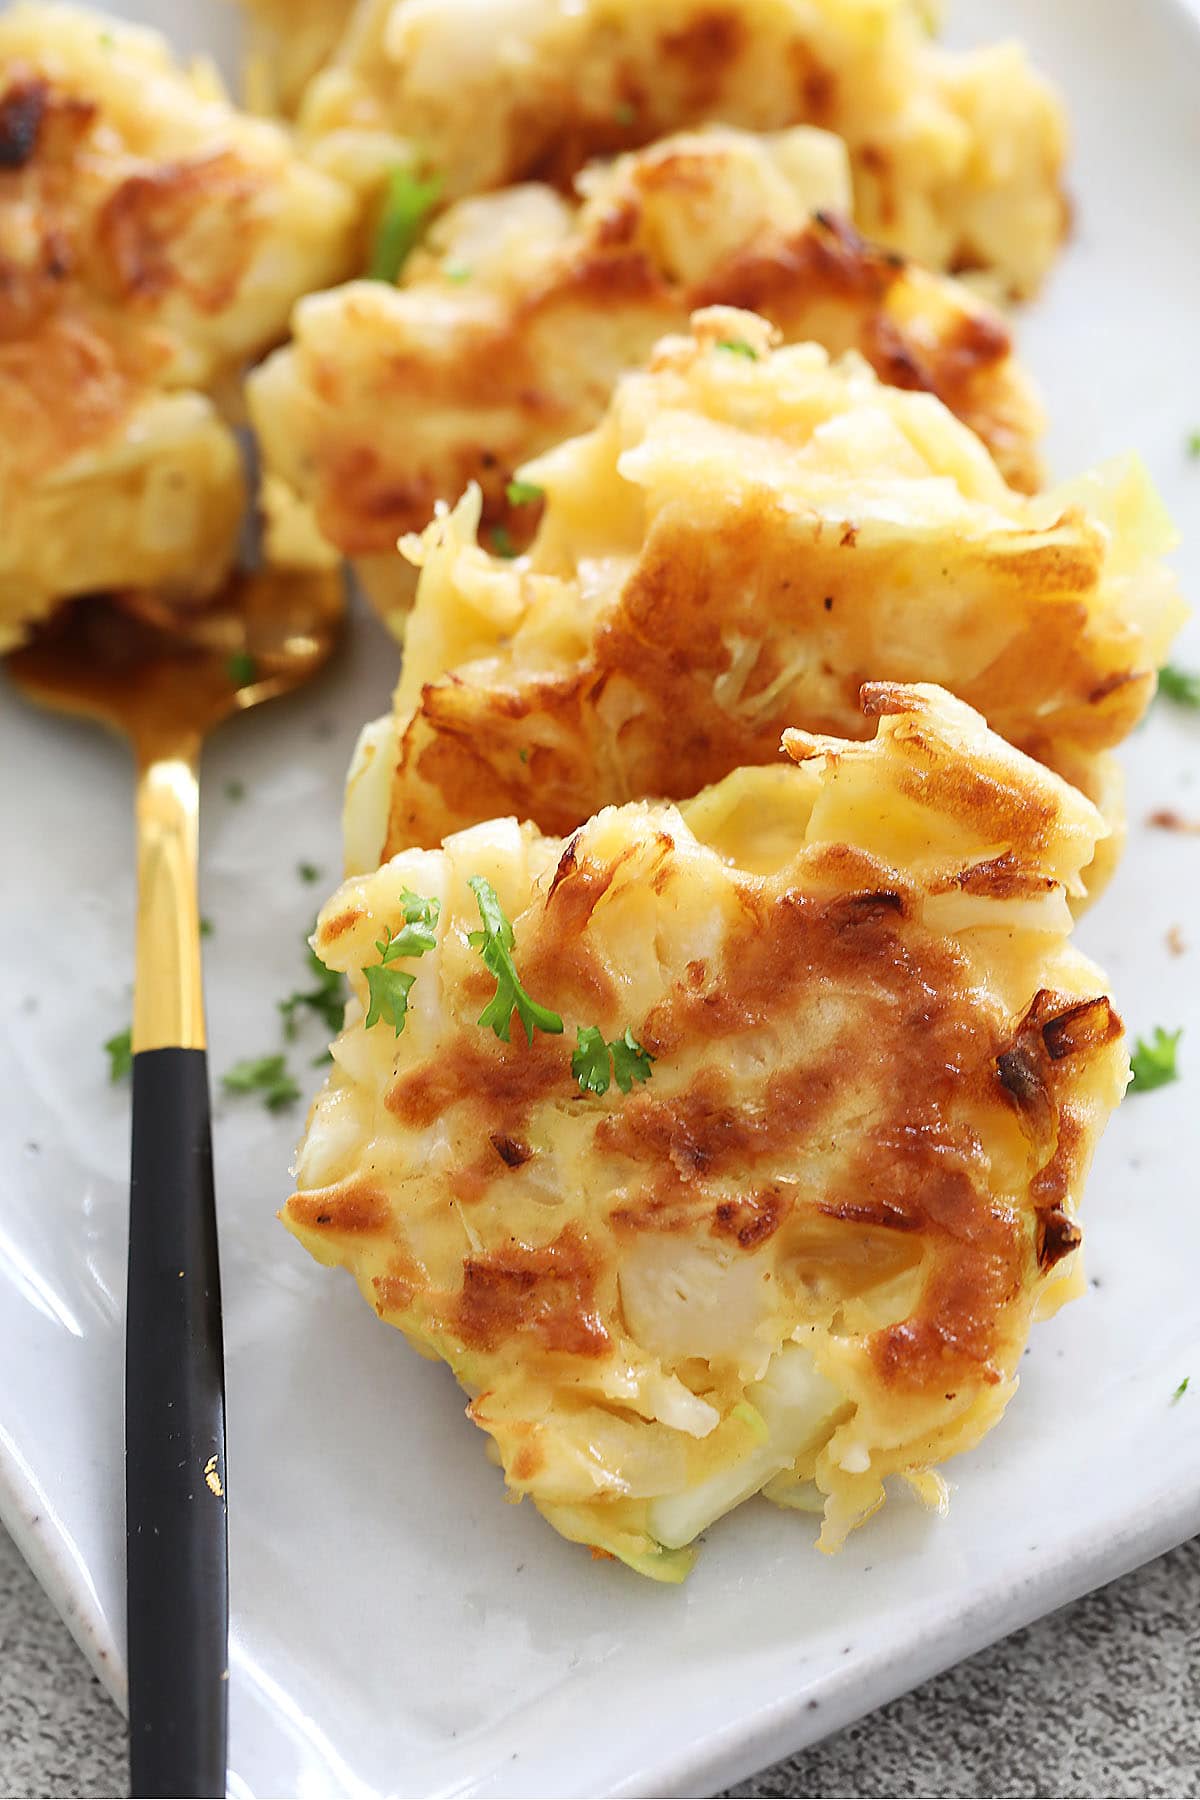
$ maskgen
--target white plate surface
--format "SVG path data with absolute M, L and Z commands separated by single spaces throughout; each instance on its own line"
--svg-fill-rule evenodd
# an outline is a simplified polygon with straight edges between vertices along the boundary
M 1127 749 L 1133 829 L 1125 866 L 1080 936 L 1106 968 L 1131 1030 L 1186 1023 L 1183 1082 L 1125 1105 L 1106 1136 L 1085 1208 L 1090 1293 L 1034 1336 L 1016 1403 L 981 1450 L 952 1464 L 954 1506 L 942 1523 L 899 1496 L 832 1561 L 816 1555 L 808 1522 L 755 1504 L 711 1532 L 692 1579 L 673 1591 L 568 1547 L 527 1507 L 509 1507 L 448 1372 L 420 1361 L 373 1319 L 347 1281 L 317 1269 L 275 1222 L 299 1116 L 277 1121 L 247 1102 L 217 1101 L 216 1147 L 226 1306 L 233 1609 L 231 1791 L 242 1796 L 525 1795 L 710 1791 L 848 1721 L 998 1636 L 1200 1530 L 1200 1327 L 1197 1316 L 1200 1047 L 1200 842 L 1141 825 L 1153 806 L 1200 815 L 1200 721 L 1159 706 Z M 132 891 L 129 769 L 119 746 L 32 714 L 0 691 L 0 1510 L 113 1694 L 122 1697 L 122 1307 L 128 1095 L 108 1086 L 100 1042 L 128 1019 Z M 1023 347 L 1054 412 L 1051 454 L 1061 475 L 1133 443 L 1142 451 L 1185 531 L 1200 507 L 1200 464 L 1185 459 L 1184 437 L 1200 425 L 1200 241 L 1193 199 L 1200 185 L 1200 33 L 1176 0 L 962 0 L 953 23 L 958 42 L 1019 33 L 1066 90 L 1075 126 L 1076 237 L 1044 300 L 1023 319 Z M 395 658 L 379 627 L 365 619 L 341 665 L 311 695 L 225 729 L 206 758 L 203 903 L 217 930 L 206 951 L 214 1078 L 237 1057 L 277 1047 L 276 1000 L 304 977 L 299 943 L 320 894 L 295 873 L 302 858 L 336 869 L 340 785 L 358 723 L 384 707 Z M 145 0 L 124 10 L 169 21 L 178 43 L 220 45 L 227 9 Z M 1187 590 L 1200 593 L 1200 529 L 1180 556 Z M 1172 958 L 1164 934 L 1177 923 L 1192 947 Z M 1200 664 L 1200 632 L 1193 626 L 1178 656 Z M 293 1061 L 304 1066 L 323 1047 L 312 1030 Z M 240 804 L 223 794 L 234 775 L 248 788 Z

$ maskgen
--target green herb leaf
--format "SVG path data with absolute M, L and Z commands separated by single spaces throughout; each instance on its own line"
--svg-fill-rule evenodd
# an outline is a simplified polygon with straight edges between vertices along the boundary
M 493 886 L 484 877 L 470 877 L 468 884 L 475 895 L 483 929 L 469 934 L 468 942 L 480 951 L 483 962 L 497 982 L 497 991 L 478 1019 L 479 1026 L 490 1029 L 504 1042 L 510 1042 L 511 1017 L 515 1008 L 531 1046 L 535 1029 L 548 1034 L 562 1034 L 563 1024 L 561 1016 L 532 1000 L 518 977 L 511 954 L 514 944 L 513 927 L 504 914 Z
M 1178 704 L 1192 708 L 1200 708 L 1200 672 L 1189 671 L 1168 663 L 1158 671 L 1158 692 Z
M 529 504 L 539 501 L 544 497 L 544 488 L 534 483 L 515 479 L 508 482 L 506 489 L 506 496 L 510 504 L 514 506 Z
M 368 271 L 369 278 L 395 283 L 409 255 L 423 236 L 429 217 L 441 194 L 442 182 L 438 174 L 423 178 L 410 166 L 398 166 L 391 171 L 386 195 L 376 230 Z
M 758 361 L 758 353 L 753 346 L 744 340 L 718 340 L 715 347 L 717 348 L 753 361 Z
M 245 650 L 234 652 L 228 659 L 227 668 L 230 679 L 235 686 L 242 687 L 252 684 L 257 678 L 257 666 L 254 658 Z
M 571 1070 L 582 1092 L 591 1092 L 599 1096 L 606 1093 L 610 1084 L 610 1057 L 609 1048 L 598 1026 L 577 1028 L 577 1047 L 572 1056 Z
M 1172 1032 L 1156 1027 L 1149 1042 L 1139 1037 L 1131 1054 L 1132 1078 L 1127 1093 L 1149 1091 L 1178 1080 L 1177 1051 L 1183 1028 Z
M 1194 460 L 1200 460 L 1200 430 L 1193 430 L 1186 439 L 1186 449 L 1188 457 Z
M 307 861 L 302 861 L 297 866 L 297 874 L 302 881 L 311 884 L 316 883 L 321 877 L 322 872 L 319 866 Z
M 114 1084 L 131 1074 L 132 1065 L 131 1030 L 127 1028 L 106 1040 L 103 1047 L 109 1058 L 109 1080 Z
M 239 1061 L 222 1076 L 223 1087 L 229 1092 L 239 1094 L 259 1093 L 268 1109 L 274 1111 L 289 1105 L 300 1098 L 300 1090 L 287 1068 L 285 1055 L 281 1053 Z
M 423 897 L 406 888 L 401 895 L 404 924 L 394 933 L 376 942 L 381 962 L 385 965 L 403 956 L 421 956 L 436 947 L 436 927 L 440 912 L 440 902 L 435 898 Z
M 493 553 L 499 557 L 509 560 L 514 559 L 518 553 L 509 533 L 503 525 L 491 527 L 490 538 Z
M 631 1028 L 627 1028 L 621 1038 L 612 1041 L 609 1046 L 613 1058 L 614 1076 L 618 1086 L 624 1094 L 630 1092 L 633 1081 L 644 1082 L 649 1080 L 652 1072 L 651 1066 L 655 1058 L 639 1044 L 632 1034 Z
M 653 1057 L 641 1047 L 628 1027 L 620 1038 L 606 1042 L 598 1026 L 577 1029 L 578 1046 L 572 1057 L 572 1071 L 582 1091 L 603 1095 L 610 1085 L 610 1062 L 612 1075 L 623 1093 L 629 1093 L 634 1081 L 647 1081 L 650 1077 Z
M 1173 1404 L 1179 1401 L 1188 1390 L 1190 1383 L 1190 1377 L 1185 1376 L 1180 1382 L 1174 1391 L 1171 1398 Z
M 396 932 L 389 932 L 375 944 L 381 961 L 362 969 L 368 986 L 369 1006 L 364 1025 L 368 1028 L 381 1021 L 392 1026 L 397 1037 L 403 1031 L 407 1013 L 409 992 L 415 980 L 415 972 L 394 969 L 389 966 L 402 957 L 420 957 L 436 947 L 436 924 L 440 914 L 440 901 L 404 888 L 401 894 L 402 924 Z
M 202 939 L 210 938 L 214 933 L 214 926 L 212 920 L 206 916 L 201 916 L 199 923 L 199 934 Z
M 364 967 L 363 972 L 368 985 L 369 1005 L 364 1025 L 368 1028 L 380 1022 L 393 1026 L 397 1037 L 402 1033 L 406 1019 L 409 992 L 416 978 L 414 972 L 389 968 L 383 962 Z
M 617 104 L 612 111 L 615 122 L 624 127 L 628 127 L 634 124 L 637 116 L 635 107 L 631 102 L 625 101 Z
M 461 284 L 470 279 L 472 272 L 469 267 L 462 266 L 444 267 L 443 274 L 445 279 L 455 284 Z
M 239 802 L 244 799 L 246 790 L 243 781 L 236 779 L 230 779 L 225 784 L 224 791 L 226 798 L 232 802 Z

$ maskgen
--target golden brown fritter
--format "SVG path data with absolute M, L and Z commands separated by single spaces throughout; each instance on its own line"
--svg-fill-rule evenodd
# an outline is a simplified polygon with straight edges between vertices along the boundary
M 355 0 L 241 0 L 247 12 L 248 45 L 244 66 L 245 103 L 255 112 L 292 116 L 309 82 L 333 55 L 354 9 Z
M 741 770 L 681 807 L 640 801 L 603 811 L 564 842 L 501 818 L 346 882 L 323 909 L 313 943 L 354 990 L 329 1079 L 311 1114 L 284 1223 L 319 1260 L 348 1267 L 378 1315 L 451 1367 L 472 1398 L 468 1414 L 494 1440 L 511 1493 L 530 1496 L 555 1528 L 662 1580 L 682 1577 L 696 1533 L 753 1493 L 825 1515 L 821 1546 L 831 1550 L 881 1503 L 889 1474 L 945 1500 L 934 1465 L 976 1443 L 1008 1403 L 1030 1324 L 1080 1289 L 1078 1201 L 1097 1138 L 1126 1081 L 1128 1062 L 1100 972 L 1069 946 L 1068 900 L 1104 826 L 1088 800 L 989 732 L 978 715 L 936 688 L 864 688 L 874 738 L 861 744 L 787 733 L 791 764 Z M 478 1022 L 497 985 L 470 936 L 482 918 L 470 879 L 489 881 L 511 926 L 510 952 L 529 996 L 561 1017 L 564 1030 L 498 1040 Z M 389 963 L 412 976 L 402 1033 L 363 1015 L 381 948 L 431 900 L 441 907 L 430 949 Z M 578 1031 L 654 1058 L 583 1091 Z
M 425 526 L 438 499 L 456 500 L 470 479 L 482 486 L 486 523 L 526 541 L 537 512 L 505 503 L 506 485 L 518 463 L 598 421 L 618 374 L 643 360 L 662 331 L 683 327 L 694 307 L 722 301 L 751 306 L 772 319 L 788 341 L 813 339 L 836 353 L 855 347 L 892 385 L 934 392 L 982 437 L 1015 487 L 1036 487 L 1041 410 L 1014 358 L 1004 320 L 959 283 L 929 274 L 863 241 L 836 213 L 849 199 L 842 148 L 827 134 L 800 129 L 767 137 L 717 129 L 673 138 L 585 173 L 574 207 L 545 187 L 529 186 L 455 206 L 436 223 L 427 247 L 412 258 L 399 288 L 362 281 L 299 303 L 292 341 L 251 377 L 248 400 L 263 449 L 269 552 L 282 564 L 325 560 L 330 546 L 353 557 L 379 609 L 401 627 L 411 599 L 411 574 L 394 552 L 399 535 Z
M 280 337 L 296 296 L 347 273 L 358 208 L 348 190 L 299 161 L 279 128 L 236 115 L 207 69 L 181 70 L 156 35 L 72 7 L 16 5 L 0 17 L 0 640 L 12 641 L 27 622 L 67 595 L 118 585 L 163 585 L 201 594 L 220 581 L 232 555 L 244 502 L 237 444 L 205 395 Z
M 694 319 L 694 336 L 665 340 L 646 371 L 622 378 L 603 424 L 521 471 L 547 495 L 541 526 L 528 556 L 505 563 L 475 545 L 478 495 L 471 495 L 409 549 L 424 562 L 393 718 L 367 730 L 347 803 L 349 867 L 366 868 L 412 843 L 430 845 L 473 821 L 507 811 L 563 835 L 601 807 L 647 795 L 681 797 L 745 764 L 770 762 L 787 723 L 852 738 L 863 730 L 856 696 L 863 680 L 935 680 L 976 706 L 1008 740 L 1066 775 L 1120 816 L 1108 751 L 1140 718 L 1184 609 L 1162 557 L 1174 534 L 1139 464 L 1122 462 L 1030 499 L 1008 488 L 978 441 L 934 397 L 886 387 L 856 355 L 834 363 L 814 344 L 770 350 L 768 326 L 752 315 L 717 308 Z
M 865 233 L 936 269 L 985 269 L 1016 295 L 1036 289 L 1058 249 L 1067 221 L 1060 180 L 1066 136 L 1059 99 L 1012 42 L 964 54 L 941 49 L 928 35 L 928 8 L 911 0 L 360 0 L 332 63 L 315 79 L 300 108 L 299 126 L 330 166 L 367 187 L 390 165 L 418 159 L 440 175 L 448 199 L 533 179 L 566 186 L 587 160 L 643 145 L 674 131 L 715 121 L 760 132 L 811 123 L 844 137 L 851 155 L 857 221 Z

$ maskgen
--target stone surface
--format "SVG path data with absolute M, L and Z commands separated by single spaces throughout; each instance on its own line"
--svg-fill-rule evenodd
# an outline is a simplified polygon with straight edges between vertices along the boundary
M 999 1644 L 805 1753 L 774 1766 L 730 1791 L 737 1796 L 958 1797 L 962 1800 L 1053 1795 L 1143 1800 L 1190 1800 L 1200 1792 L 1200 1542 L 1194 1542 Z M 42 1800 L 50 1796 L 120 1796 L 126 1793 L 124 1726 L 46 1599 L 0 1528 L 0 1796 Z

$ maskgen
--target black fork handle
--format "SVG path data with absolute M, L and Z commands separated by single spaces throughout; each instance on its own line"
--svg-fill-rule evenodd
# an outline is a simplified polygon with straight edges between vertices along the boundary
M 126 1509 L 131 1792 L 135 1798 L 226 1795 L 228 1689 L 228 1584 L 222 1331 L 206 1053 L 198 1049 L 166 1048 L 138 1052 L 133 1059 L 133 1113 L 126 1351 Z

